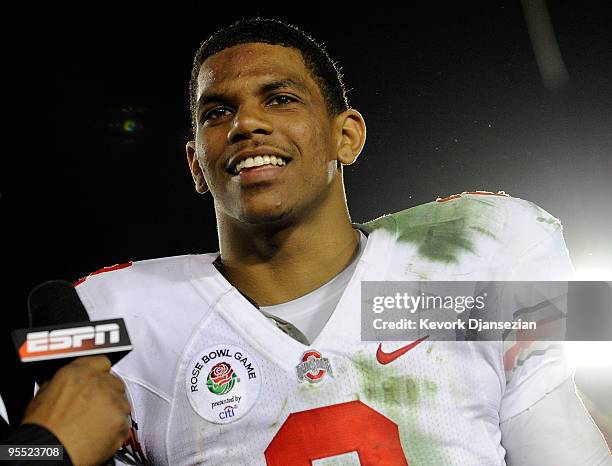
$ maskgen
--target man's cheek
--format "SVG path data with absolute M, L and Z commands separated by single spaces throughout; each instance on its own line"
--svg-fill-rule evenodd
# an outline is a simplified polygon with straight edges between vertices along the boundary
M 211 176 L 214 167 L 217 159 L 212 155 L 212 151 L 206 147 L 202 147 L 202 149 L 198 158 L 201 167 L 207 177 Z

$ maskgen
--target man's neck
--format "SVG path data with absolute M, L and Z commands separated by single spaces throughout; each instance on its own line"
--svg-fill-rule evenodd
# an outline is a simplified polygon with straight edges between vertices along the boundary
M 343 195 L 341 200 L 336 199 L 300 221 L 279 229 L 244 228 L 234 222 L 219 222 L 219 233 L 223 276 L 237 288 L 262 306 L 279 304 L 295 299 L 308 293 L 324 284 L 348 266 L 358 250 L 360 233 L 352 227 Z

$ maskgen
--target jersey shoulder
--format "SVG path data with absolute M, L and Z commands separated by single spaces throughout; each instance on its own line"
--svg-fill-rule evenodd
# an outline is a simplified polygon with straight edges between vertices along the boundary
M 179 276 L 184 274 L 185 265 L 193 255 L 181 255 L 177 256 L 157 258 L 138 261 L 132 261 L 103 267 L 74 282 L 74 286 L 77 287 L 84 283 L 89 284 L 98 280 L 98 276 L 103 276 L 103 281 L 115 281 L 119 282 L 126 277 L 143 277 L 147 276 L 152 277 Z
M 119 318 L 123 318 L 134 349 L 112 368 L 116 373 L 132 384 L 131 396 L 138 400 L 146 398 L 141 392 L 154 393 L 166 401 L 172 398 L 174 378 L 184 346 L 197 326 L 211 311 L 216 298 L 216 288 L 208 286 L 208 265 L 217 255 L 188 255 L 132 262 L 104 268 L 77 282 L 76 290 L 92 321 Z
M 103 267 L 81 278 L 74 283 L 78 293 L 90 293 L 97 290 L 117 293 L 121 293 L 127 290 L 132 290 L 140 286 L 155 286 L 167 280 L 178 279 L 186 279 L 186 268 L 190 255 L 178 256 L 127 262 Z
M 420 254 L 433 262 L 456 263 L 463 254 L 480 254 L 483 248 L 512 248 L 514 253 L 529 249 L 530 246 L 561 230 L 561 222 L 537 205 L 529 201 L 510 196 L 503 192 L 472 191 L 460 193 L 380 217 L 363 225 L 365 231 L 385 230 L 395 235 L 398 243 L 409 243 L 418 248 Z
M 145 308 L 149 314 L 159 307 L 151 304 L 156 303 L 160 304 L 172 299 L 176 299 L 176 294 L 192 288 L 191 282 L 194 278 L 193 262 L 197 259 L 199 263 L 212 262 L 216 256 L 212 253 L 203 255 L 186 255 L 130 262 L 102 268 L 77 281 L 75 285 L 77 292 L 82 300 L 92 320 L 119 317 L 129 317 L 136 313 L 142 314 Z

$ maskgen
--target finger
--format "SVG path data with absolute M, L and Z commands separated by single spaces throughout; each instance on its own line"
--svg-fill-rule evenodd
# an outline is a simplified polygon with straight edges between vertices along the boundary
M 121 437 L 120 444 L 117 449 L 117 450 L 121 448 L 128 441 L 130 437 L 130 422 L 128 417 L 126 415 L 126 420 L 124 429 L 122 429 L 120 437 Z
M 91 356 L 78 358 L 70 364 L 74 364 L 76 366 L 86 366 L 92 369 L 97 372 L 109 372 L 111 367 L 111 363 L 109 357 L 102 355 L 97 356 Z
M 119 436 L 124 440 L 128 438 L 130 433 L 131 425 L 130 419 L 130 415 L 129 413 L 121 416 L 121 424 L 117 431 L 116 431 Z
M 111 381 L 106 381 L 107 385 L 103 388 L 112 401 L 113 405 L 120 409 L 120 410 L 126 414 L 130 414 L 131 410 L 131 406 L 128 400 L 122 384 L 116 385 Z M 110 383 L 113 383 L 114 386 L 111 387 Z M 97 386 L 100 387 L 100 384 Z
M 126 416 L 126 421 L 114 434 L 111 438 L 113 442 L 112 444 L 112 448 L 115 452 L 121 449 L 129 439 L 130 435 L 130 428 L 129 423 Z
M 39 387 L 37 394 L 41 394 L 42 393 L 47 389 L 49 385 L 49 381 L 47 380 L 40 386 Z
M 111 374 L 103 374 L 98 377 L 98 383 L 103 384 L 111 390 L 124 394 L 126 390 L 125 384 L 122 380 L 115 376 Z
M 128 417 L 131 413 L 131 406 L 128 401 L 125 397 L 122 397 L 118 402 L 119 407 L 123 413 L 127 415 Z

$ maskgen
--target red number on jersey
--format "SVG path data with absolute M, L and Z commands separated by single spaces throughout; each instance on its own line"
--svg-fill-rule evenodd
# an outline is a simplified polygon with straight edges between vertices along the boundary
M 408 466 L 400 441 L 398 426 L 389 419 L 360 401 L 353 401 L 290 414 L 265 451 L 267 466 L 311 466 L 313 461 L 352 452 L 357 452 L 361 466 Z

